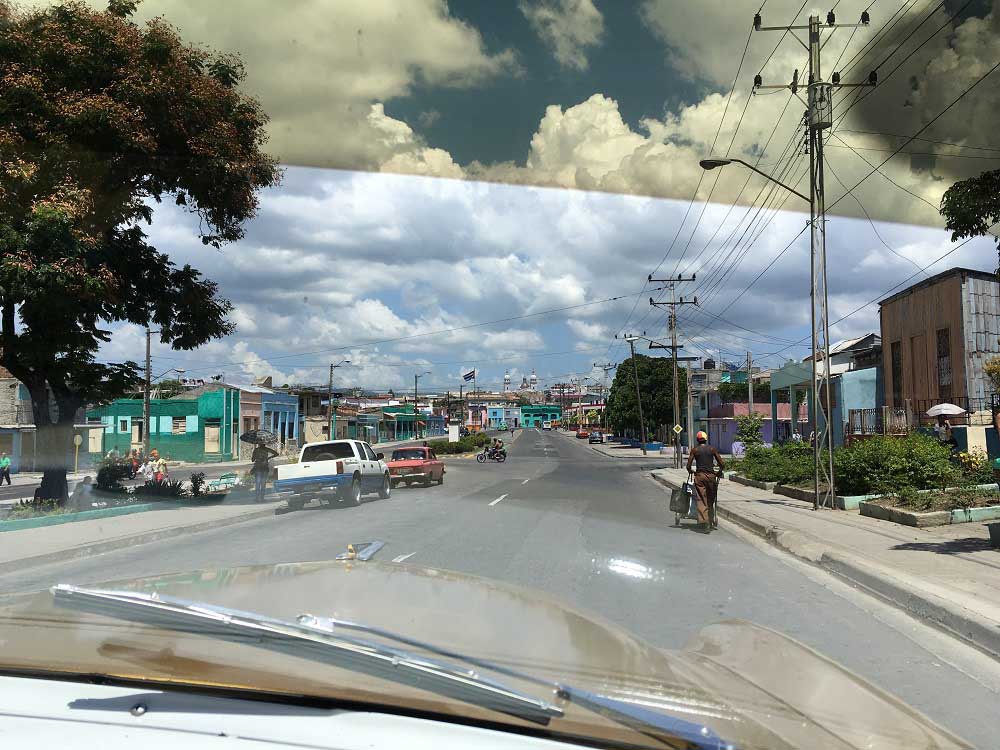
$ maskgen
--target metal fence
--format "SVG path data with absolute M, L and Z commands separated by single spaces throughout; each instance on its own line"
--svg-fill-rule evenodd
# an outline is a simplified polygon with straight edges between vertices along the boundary
M 875 435 L 905 435 L 910 427 L 906 409 L 890 407 L 876 407 L 874 408 L 854 409 L 848 410 L 848 418 L 845 427 L 845 436 L 847 440 Z
M 948 416 L 947 420 L 952 426 L 965 425 L 992 426 L 992 408 L 998 401 L 999 394 L 991 394 L 985 397 L 956 397 L 945 400 L 939 399 L 914 399 L 910 401 L 911 415 L 911 426 L 916 427 L 933 426 L 937 421 L 936 417 L 927 416 L 926 412 L 932 407 L 945 402 L 958 406 L 965 410 L 964 414 Z

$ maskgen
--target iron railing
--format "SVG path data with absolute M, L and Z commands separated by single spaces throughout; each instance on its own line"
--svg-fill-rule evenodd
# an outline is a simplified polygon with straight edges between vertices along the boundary
M 997 401 L 998 394 L 991 394 L 985 397 L 971 397 L 958 396 L 947 399 L 914 399 L 909 402 L 911 413 L 911 426 L 916 427 L 933 426 L 937 421 L 936 417 L 927 416 L 926 412 L 933 406 L 943 403 L 953 404 L 965 410 L 965 414 L 950 415 L 946 418 L 952 426 L 965 425 L 992 426 L 992 408 Z
M 906 408 L 882 407 L 875 408 L 849 409 L 845 432 L 847 437 L 858 437 L 874 435 L 903 435 L 907 433 L 909 426 Z

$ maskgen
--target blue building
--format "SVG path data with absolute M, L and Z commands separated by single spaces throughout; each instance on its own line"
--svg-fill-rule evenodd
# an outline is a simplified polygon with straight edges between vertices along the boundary
M 264 390 L 260 395 L 261 405 L 261 428 L 271 430 L 277 434 L 282 445 L 291 441 L 297 443 L 299 436 L 299 399 L 297 395 Z

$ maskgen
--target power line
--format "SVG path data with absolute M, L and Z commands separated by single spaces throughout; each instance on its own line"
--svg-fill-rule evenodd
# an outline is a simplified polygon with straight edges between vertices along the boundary
M 992 156 L 972 154 L 953 154 L 938 152 L 902 151 L 903 154 L 921 155 L 925 155 L 948 158 L 960 158 L 984 160 L 1000 160 L 1000 156 Z M 828 144 L 824 144 L 826 148 L 851 148 L 855 150 L 885 153 L 894 153 L 893 149 L 883 149 L 871 147 L 850 146 L 833 144 Z M 833 133 L 834 136 L 838 134 Z
M 915 4 L 917 0 L 906 0 L 906 2 L 890 16 L 868 41 L 847 63 L 846 69 L 840 71 L 844 76 L 848 73 L 871 53 L 884 36 L 887 36 L 892 29 L 905 15 L 911 6 Z
M 982 146 L 963 144 L 948 141 L 944 141 L 924 138 L 913 138 L 913 140 L 968 149 L 984 150 L 1000 152 L 1000 147 L 994 146 Z M 910 137 L 905 135 L 873 131 L 838 128 L 838 135 L 844 133 L 852 133 L 904 139 Z
M 902 281 L 884 292 L 833 322 L 830 326 L 834 326 L 846 320 L 859 312 L 869 306 L 876 303 L 907 283 L 922 272 L 926 272 L 927 270 L 955 252 L 965 245 L 978 237 L 974 236 L 964 240 Z M 794 344 L 775 351 L 768 354 L 767 356 L 771 356 L 782 353 L 793 346 L 799 345 L 809 340 L 808 336 L 801 339 Z
M 849 189 L 848 194 L 858 187 L 883 166 L 918 136 L 929 128 L 983 81 L 1000 67 L 1000 60 L 997 63 L 962 92 L 940 112 L 911 136 L 867 175 Z M 827 207 L 828 211 L 835 206 L 846 197 L 847 192 Z
M 420 333 L 377 340 L 358 342 L 330 348 L 282 355 L 270 355 L 259 359 L 216 363 L 199 369 L 209 369 L 213 367 L 230 366 L 256 363 L 264 359 L 269 361 L 355 349 L 360 349 L 383 344 L 433 336 L 481 327 L 498 323 L 509 322 L 602 304 L 645 294 L 648 290 L 644 289 L 636 293 L 624 294 L 577 304 L 520 315 L 485 321 Z
M 908 262 L 918 269 L 918 273 L 922 271 L 917 263 L 911 259 L 901 254 L 889 246 L 877 229 L 869 214 L 863 204 L 857 196 L 852 193 L 851 194 L 858 206 L 865 215 L 875 235 L 887 250 L 901 259 Z M 835 179 L 842 188 L 846 187 L 833 168 L 832 164 L 828 161 L 826 165 Z
M 916 47 L 882 78 L 882 84 L 888 79 L 919 50 L 942 30 L 952 24 L 955 18 L 971 5 L 974 0 L 968 0 L 961 8 L 950 16 L 943 24 Z M 847 115 L 853 107 L 866 99 L 874 93 L 874 88 L 854 100 L 841 114 L 838 119 L 838 124 L 843 122 Z M 877 70 L 887 60 L 915 33 L 916 28 L 909 36 L 874 69 Z M 944 5 L 943 1 L 937 8 L 933 9 L 917 27 L 918 28 Z

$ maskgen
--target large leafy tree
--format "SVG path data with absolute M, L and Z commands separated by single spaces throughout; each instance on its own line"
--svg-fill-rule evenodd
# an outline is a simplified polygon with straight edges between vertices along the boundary
M 992 170 L 975 177 L 960 181 L 952 185 L 943 196 L 940 210 L 946 221 L 946 228 L 952 231 L 952 241 L 968 237 L 981 236 L 988 234 L 991 228 L 1000 221 L 1000 170 Z M 998 245 L 1000 252 L 1000 236 L 994 235 Z M 996 270 L 1000 276 L 1000 267 Z
M 36 454 L 44 469 L 42 492 L 46 497 L 66 497 L 65 464 L 75 415 L 87 402 L 113 398 L 136 387 L 139 372 L 135 362 L 105 363 L 95 357 L 101 343 L 109 340 L 111 324 L 125 322 L 158 328 L 160 341 L 186 351 L 233 330 L 226 317 L 231 305 L 219 296 L 216 285 L 187 264 L 180 268 L 149 242 L 142 225 L 152 222 L 154 205 L 168 198 L 198 215 L 202 242 L 215 246 L 241 239 L 243 223 L 256 213 L 259 189 L 276 184 L 281 176 L 274 161 L 263 152 L 265 117 L 258 103 L 238 90 L 245 73 L 237 58 L 185 44 L 167 22 L 158 18 L 141 27 L 131 20 L 136 2 L 111 0 L 106 11 L 96 11 L 73 0 L 41 10 L 21 10 L 0 0 L 0 348 L 0 362 L 25 384 L 31 395 L 37 432 Z
M 673 415 L 673 391 L 671 359 L 666 357 L 650 357 L 636 353 L 635 362 L 638 372 L 639 388 L 642 398 L 643 417 L 646 423 L 647 434 L 651 434 L 658 425 L 671 425 L 683 418 L 686 407 L 686 371 L 680 367 L 678 380 L 681 415 Z M 640 425 L 633 366 L 634 362 L 630 359 L 620 363 L 610 389 L 607 404 L 609 426 L 617 430 L 633 430 L 638 434 Z

